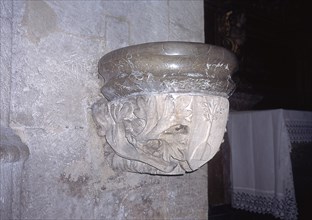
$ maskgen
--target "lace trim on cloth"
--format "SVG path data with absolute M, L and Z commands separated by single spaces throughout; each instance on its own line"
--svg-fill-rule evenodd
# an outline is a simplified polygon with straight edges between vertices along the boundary
M 279 219 L 284 220 L 297 220 L 298 212 L 294 186 L 293 179 L 293 175 L 291 165 L 291 163 L 287 163 L 286 167 L 288 171 L 283 181 L 283 186 L 282 194 L 275 194 L 263 193 L 256 190 L 252 190 L 252 192 L 241 190 L 232 190 L 232 207 L 235 208 L 257 213 L 262 214 L 270 214 Z
M 286 123 L 287 130 L 289 135 L 289 138 L 291 143 L 295 143 L 312 142 L 312 121 L 287 120 Z
M 284 220 L 297 220 L 297 211 L 296 202 L 294 196 L 294 189 L 286 189 L 285 195 L 281 199 L 274 196 L 262 195 L 259 193 L 255 193 L 259 195 L 252 195 L 248 193 L 240 192 L 233 192 L 232 197 L 232 207 L 235 208 L 244 210 L 261 214 L 271 214 L 275 217 Z

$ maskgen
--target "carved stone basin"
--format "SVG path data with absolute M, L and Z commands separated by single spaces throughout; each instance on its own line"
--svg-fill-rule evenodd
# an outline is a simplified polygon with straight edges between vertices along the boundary
M 110 164 L 115 169 L 133 172 L 174 175 L 194 171 L 210 160 L 218 150 L 223 139 L 229 108 L 228 96 L 233 92 L 235 86 L 231 79 L 231 75 L 237 68 L 236 58 L 232 53 L 221 47 L 200 43 L 178 42 L 154 42 L 126 47 L 111 52 L 102 57 L 99 63 L 99 73 L 104 79 L 104 85 L 101 91 L 105 98 L 93 105 L 93 116 L 98 128 L 98 134 L 106 139 L 107 143 L 113 150 L 109 157 Z

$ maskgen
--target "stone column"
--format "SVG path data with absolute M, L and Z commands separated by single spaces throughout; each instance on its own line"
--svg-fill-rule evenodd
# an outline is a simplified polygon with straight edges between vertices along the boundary
M 105 140 L 97 135 L 97 129 L 92 117 L 92 105 L 103 97 L 99 93 L 103 83 L 98 76 L 98 61 L 105 54 L 113 50 L 130 45 L 159 41 L 181 41 L 204 42 L 204 30 L 203 1 L 84 1 L 58 1 L 31 0 L 27 1 L 1 1 L 1 6 L 9 4 L 13 7 L 9 18 L 12 35 L 8 38 L 12 43 L 11 56 L 8 57 L 9 73 L 10 96 L 6 96 L 10 101 L 7 110 L 9 117 L 7 123 L 29 148 L 30 154 L 24 165 L 21 214 L 21 219 L 174 219 L 208 219 L 207 182 L 207 167 L 203 166 L 195 172 L 181 176 L 167 177 L 116 171 L 111 168 L 109 147 L 103 147 Z M 1 19 L 7 16 L 1 8 Z M 5 52 L 1 51 L 1 59 Z M 3 107 L 1 102 L 1 112 Z
M 0 37 L 1 41 L 0 52 L 1 56 L 0 65 L 1 68 L 0 73 L 0 146 L 0 219 L 17 219 L 21 218 L 21 199 L 22 177 L 22 173 L 24 161 L 28 158 L 29 152 L 28 148 L 14 132 L 10 127 L 10 113 L 12 70 L 12 42 L 13 34 L 12 30 L 13 22 L 13 2 L 9 1 L 1 1 L 0 6 L 1 17 L 0 18 Z

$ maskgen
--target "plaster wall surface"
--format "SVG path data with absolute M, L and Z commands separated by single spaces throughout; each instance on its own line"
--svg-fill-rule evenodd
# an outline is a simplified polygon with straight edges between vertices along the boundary
M 129 173 L 117 173 L 110 168 L 105 158 L 106 152 L 105 141 L 98 136 L 91 115 L 91 106 L 101 98 L 100 89 L 103 83 L 97 73 L 97 62 L 105 53 L 124 46 L 155 41 L 183 41 L 204 42 L 203 1 L 55 1 L 11 1 L 1 0 L 1 123 L 10 126 L 29 148 L 30 154 L 24 165 L 19 213 L 13 214 L 13 218 L 32 219 L 208 219 L 207 182 L 207 167 L 205 166 L 193 173 L 182 176 L 157 176 Z

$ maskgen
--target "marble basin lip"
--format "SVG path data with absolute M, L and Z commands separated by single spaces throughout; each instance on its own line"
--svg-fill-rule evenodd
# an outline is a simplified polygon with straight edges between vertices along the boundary
M 99 73 L 104 79 L 104 85 L 101 91 L 105 97 L 110 100 L 134 94 L 151 93 L 189 93 L 212 94 L 227 97 L 231 94 L 235 87 L 235 83 L 231 80 L 231 76 L 238 68 L 236 57 L 233 53 L 222 47 L 203 43 L 193 42 L 166 41 L 168 42 L 153 42 L 129 46 L 112 51 L 103 56 L 99 62 Z

